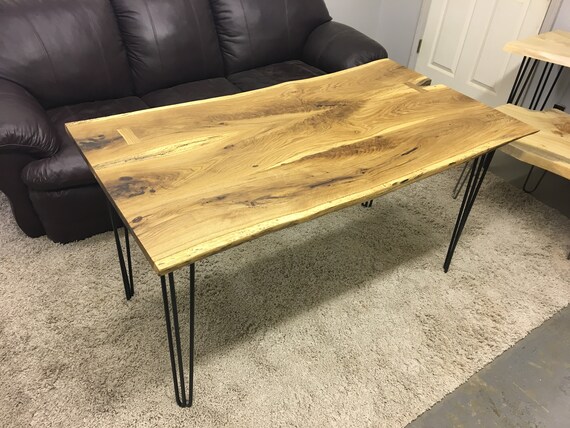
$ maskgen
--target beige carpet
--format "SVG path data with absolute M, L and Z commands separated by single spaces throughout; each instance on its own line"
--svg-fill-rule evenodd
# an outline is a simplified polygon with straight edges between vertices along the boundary
M 459 204 L 449 196 L 458 173 L 457 169 L 381 198 L 372 209 L 353 207 L 229 250 L 197 265 L 197 324 L 196 403 L 191 410 L 181 410 L 174 404 L 159 282 L 137 250 L 136 255 L 136 298 L 127 304 L 124 299 L 112 236 L 106 234 L 63 247 L 44 239 L 28 239 L 15 227 L 4 197 L 0 196 L 0 412 L 1 426 L 179 427 L 364 426 L 388 427 L 405 425 L 569 302 L 570 290 L 570 261 L 565 260 L 570 244 L 570 220 L 490 174 L 468 224 L 449 273 L 444 275 L 441 266 Z M 187 314 L 187 285 L 179 282 L 179 296 L 184 321 Z

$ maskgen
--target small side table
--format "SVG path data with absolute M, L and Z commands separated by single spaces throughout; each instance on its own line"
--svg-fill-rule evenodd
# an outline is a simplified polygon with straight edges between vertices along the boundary
M 505 153 L 519 160 L 544 170 L 544 173 L 535 187 L 534 191 L 547 171 L 553 173 L 570 180 L 570 115 L 559 110 L 554 109 L 546 111 L 534 111 L 508 104 L 496 108 L 498 110 L 530 125 L 541 130 L 537 133 L 504 146 L 501 150 Z M 525 188 L 529 181 L 527 176 Z
M 523 40 L 508 42 L 503 49 L 507 52 L 518 54 L 524 56 L 507 103 L 518 105 L 524 101 L 525 95 L 530 88 L 535 70 L 539 72 L 541 63 L 542 69 L 539 81 L 528 107 L 532 110 L 543 110 L 551 95 L 564 69 L 570 66 L 570 32 L 557 30 L 541 34 Z M 558 68 L 556 72 L 552 74 L 554 67 Z
M 513 41 L 506 44 L 503 50 L 524 56 L 506 105 L 496 107 L 500 111 L 541 130 L 537 133 L 504 146 L 499 150 L 531 166 L 522 188 L 527 194 L 536 191 L 548 171 L 570 180 L 570 115 L 555 109 L 543 111 L 564 69 L 570 67 L 570 32 L 557 30 L 518 41 Z M 457 197 L 468 176 L 468 164 L 466 164 L 453 191 L 453 198 Z M 525 100 L 531 88 L 535 72 L 540 76 L 527 108 L 520 106 Z M 535 168 L 544 170 L 532 188 L 527 187 Z
M 564 69 L 570 66 L 570 32 L 557 30 L 518 41 L 509 42 L 504 48 L 505 51 L 522 55 L 524 57 L 508 100 L 508 104 L 518 105 L 524 98 L 535 71 L 542 65 L 542 72 L 533 96 L 528 107 L 532 110 L 543 111 Z M 565 113 L 553 111 L 547 115 L 536 115 L 529 111 L 525 113 L 523 110 L 511 109 L 506 106 L 500 106 L 509 112 L 513 112 L 515 117 L 524 117 L 528 119 L 523 121 L 535 123 L 539 129 L 545 131 L 539 133 L 535 139 L 523 142 L 515 142 L 505 148 L 501 151 L 517 159 L 530 164 L 530 169 L 522 189 L 528 193 L 534 192 L 539 186 L 548 171 L 570 179 L 564 168 L 560 169 L 557 164 L 570 152 L 570 141 L 569 116 Z M 535 167 L 540 168 L 544 171 L 533 188 L 527 187 Z M 552 72 L 555 66 L 559 68 L 553 76 Z
M 506 104 L 520 106 L 527 98 L 527 94 L 531 88 L 535 72 L 539 73 L 540 77 L 536 87 L 528 105 L 528 110 L 536 110 L 543 111 L 564 69 L 570 66 L 570 32 L 557 30 L 541 34 L 523 40 L 510 42 L 505 45 L 504 50 L 511 53 L 519 54 L 524 56 Z M 531 165 L 523 187 L 524 192 L 531 193 L 535 191 L 548 171 L 558 174 L 557 169 L 549 167 L 553 164 L 549 161 L 550 155 L 550 150 L 542 150 L 542 154 L 548 157 L 541 161 L 539 154 L 521 156 L 520 151 L 511 146 L 521 146 L 517 141 L 500 149 L 505 153 Z M 453 199 L 457 198 L 469 174 L 467 174 L 469 164 L 466 164 L 453 191 Z M 542 168 L 543 172 L 536 184 L 531 190 L 527 186 L 535 167 Z M 564 148 L 568 143 L 570 131 L 566 131 L 560 136 L 566 143 L 559 143 L 554 152 L 562 147 L 563 153 L 567 153 Z M 568 115 L 560 112 L 563 121 L 568 124 Z M 518 111 L 517 116 L 529 116 Z M 522 146 L 528 149 L 528 145 L 522 143 Z M 547 124 L 545 130 L 551 128 Z M 553 117 L 558 113 L 553 113 Z

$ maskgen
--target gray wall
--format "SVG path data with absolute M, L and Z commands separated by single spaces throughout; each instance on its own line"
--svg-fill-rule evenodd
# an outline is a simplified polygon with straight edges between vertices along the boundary
M 390 58 L 404 65 L 408 64 L 422 4 L 422 0 L 325 0 L 333 19 L 353 27 L 381 43 L 388 51 Z
M 378 19 L 380 12 L 380 6 L 381 0 L 325 0 L 330 13 L 334 20 L 351 26 L 357 29 L 372 38 L 376 39 L 379 24 Z
M 554 94 L 553 99 L 557 103 L 565 106 L 567 112 L 570 112 L 570 70 L 566 69 L 561 77 L 561 80 L 557 88 L 557 92 Z M 570 31 L 570 0 L 564 0 L 559 11 L 557 18 L 553 25 L 553 29 Z
M 570 0 L 564 0 L 562 4 L 556 20 L 554 24 L 554 29 L 559 29 L 561 30 L 570 31 Z
M 422 0 L 378 0 L 380 8 L 377 25 L 376 38 L 389 52 L 390 58 L 404 65 L 408 65 L 411 53 L 414 48 L 414 38 L 420 15 Z

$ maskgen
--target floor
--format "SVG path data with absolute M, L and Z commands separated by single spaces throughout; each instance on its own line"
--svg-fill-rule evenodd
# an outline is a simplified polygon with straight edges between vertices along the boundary
M 570 307 L 568 306 L 473 376 L 464 384 L 410 424 L 407 428 L 483 427 L 570 427 Z M 536 198 L 570 217 L 570 198 L 561 196 L 570 194 L 570 182 L 552 174 L 547 174 L 541 185 L 534 194 Z M 527 165 L 498 152 L 491 169 L 494 173 L 521 188 L 529 169 Z
M 496 359 L 439 403 L 410 424 L 409 428 L 477 427 L 570 427 L 570 307 L 567 307 L 534 331 L 512 348 Z
M 570 185 L 570 181 L 551 173 L 547 173 L 544 179 L 533 195 L 537 199 L 545 204 L 554 208 L 568 217 L 570 217 Z M 530 168 L 528 164 L 518 161 L 498 151 L 489 170 L 515 186 L 522 188 L 523 185 Z M 536 179 L 540 177 L 541 171 L 535 169 L 529 183 L 530 188 L 534 185 Z

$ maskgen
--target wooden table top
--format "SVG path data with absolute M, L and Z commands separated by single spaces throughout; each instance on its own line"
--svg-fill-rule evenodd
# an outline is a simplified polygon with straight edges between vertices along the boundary
M 98 180 L 139 243 L 157 273 L 161 275 L 248 240 L 375 197 L 468 160 L 534 132 L 533 128 L 444 86 L 420 87 L 426 78 L 388 59 L 347 70 L 302 81 L 290 82 L 252 92 L 68 124 L 66 129 L 76 141 Z
M 563 66 L 570 67 L 570 32 L 559 30 L 554 31 L 533 36 L 523 40 L 509 42 L 504 48 L 505 51 Z
M 509 104 L 497 107 L 498 110 L 530 125 L 540 130 L 539 132 L 520 139 L 502 148 L 504 152 L 522 161 L 549 171 L 570 180 L 570 114 L 554 109 L 547 111 L 531 111 L 527 109 Z

